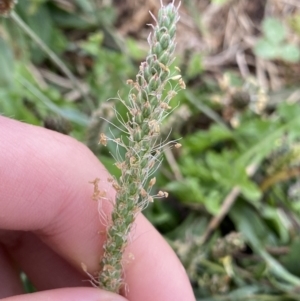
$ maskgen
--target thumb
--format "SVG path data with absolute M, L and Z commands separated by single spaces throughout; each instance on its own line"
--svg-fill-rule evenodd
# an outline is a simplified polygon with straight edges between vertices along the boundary
M 2 299 L 6 301 L 45 301 L 43 300 L 52 301 L 126 301 L 126 299 L 119 295 L 115 294 L 102 290 L 98 288 L 65 288 L 61 289 L 58 289 L 45 291 L 29 294 L 14 296 Z

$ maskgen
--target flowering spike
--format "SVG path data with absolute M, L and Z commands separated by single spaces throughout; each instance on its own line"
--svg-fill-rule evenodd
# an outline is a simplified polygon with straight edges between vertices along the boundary
M 129 133 L 128 145 L 122 145 L 126 150 L 125 158 L 118 158 L 117 167 L 121 169 L 121 176 L 119 180 L 113 180 L 111 184 L 116 192 L 116 201 L 113 210 L 110 224 L 107 229 L 107 241 L 104 246 L 104 255 L 101 261 L 102 270 L 99 276 L 100 287 L 113 292 L 118 292 L 124 283 L 122 276 L 122 254 L 128 242 L 128 237 L 137 213 L 143 209 L 156 198 L 164 198 L 168 196 L 167 192 L 159 191 L 157 195 L 151 196 L 149 194 L 156 180 L 152 175 L 161 163 L 160 155 L 163 145 L 157 146 L 158 137 L 160 133 L 160 126 L 162 121 L 168 114 L 167 110 L 170 109 L 169 102 L 183 86 L 180 75 L 170 77 L 170 65 L 173 60 L 172 55 L 176 45 L 175 40 L 176 24 L 179 20 L 178 11 L 173 2 L 165 6 L 161 0 L 161 6 L 157 18 L 150 13 L 155 22 L 152 26 L 153 32 L 147 37 L 150 48 L 147 58 L 141 64 L 135 81 L 131 80 L 126 81 L 132 88 L 127 101 L 122 101 L 128 111 L 128 121 L 123 123 L 126 128 L 124 132 Z M 175 80 L 179 83 L 172 92 L 163 93 L 170 80 Z M 107 141 L 115 141 L 102 134 L 99 142 L 106 145 Z

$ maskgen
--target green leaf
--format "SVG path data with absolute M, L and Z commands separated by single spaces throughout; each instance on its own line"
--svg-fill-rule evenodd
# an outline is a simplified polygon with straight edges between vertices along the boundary
M 260 255 L 264 260 L 267 263 L 269 271 L 275 276 L 292 285 L 296 286 L 300 286 L 300 279 L 290 273 L 276 260 L 268 253 L 266 251 L 264 246 L 268 243 L 268 239 L 272 239 L 271 232 L 267 226 L 260 218 L 257 212 L 254 211 L 250 206 L 246 206 L 241 204 L 237 204 L 231 209 L 230 215 L 234 221 L 238 229 L 243 235 L 250 245 L 252 249 Z M 274 236 L 272 240 L 275 238 Z
M 53 20 L 57 26 L 63 28 L 80 29 L 87 29 L 95 25 L 92 23 L 88 21 L 90 20 L 83 19 L 83 17 L 76 15 L 70 14 L 65 11 L 64 11 L 57 9 L 52 9 L 51 13 L 52 15 Z
M 298 62 L 300 58 L 300 51 L 297 46 L 289 44 L 288 44 L 281 47 L 280 55 L 282 59 L 289 62 L 294 63 Z
M 228 79 L 230 84 L 230 86 L 235 87 L 243 87 L 244 83 L 244 79 L 240 76 L 240 74 L 230 71 L 226 71 L 224 74 L 224 78 Z
M 286 35 L 286 30 L 284 26 L 281 21 L 275 18 L 266 18 L 263 23 L 262 28 L 263 26 L 263 31 L 266 38 L 271 44 L 276 45 L 280 44 L 285 39 Z
M 221 5 L 219 6 L 224 5 L 230 1 L 231 0 L 212 0 L 212 3 L 217 5 Z
M 270 130 L 268 131 L 261 137 L 261 133 L 259 131 L 259 141 L 252 141 L 252 146 L 247 148 L 243 154 L 236 160 L 235 164 L 239 165 L 244 164 L 246 166 L 251 162 L 251 164 L 259 162 L 271 152 L 276 146 L 276 142 L 278 138 L 282 136 L 285 132 L 289 132 L 292 128 L 293 131 L 295 127 L 299 129 L 300 121 L 298 115 L 294 118 L 290 117 L 285 124 L 278 126 L 275 122 L 271 123 L 269 121 L 269 126 Z
M 285 122 L 287 122 L 294 118 L 295 118 L 298 116 L 300 116 L 300 107 L 298 103 L 293 103 L 283 102 L 278 105 L 277 112 L 281 118 L 283 118 Z
M 53 112 L 54 112 L 67 119 L 68 120 L 72 121 L 80 125 L 87 126 L 89 122 L 89 121 L 88 117 L 79 111 L 68 107 L 60 107 L 53 103 L 51 99 L 50 99 L 41 91 L 33 85 L 33 84 L 20 74 L 16 76 L 16 80 L 25 88 L 35 97 L 46 107 Z
M 201 186 L 198 179 L 196 178 L 189 177 L 179 182 L 175 181 L 170 183 L 166 186 L 166 190 L 173 193 L 178 196 L 180 200 L 187 203 L 191 202 L 192 203 L 198 202 L 199 203 L 203 203 L 204 199 L 203 191 L 201 190 Z
M 136 60 L 140 60 L 145 59 L 143 58 L 147 56 L 147 52 L 146 50 L 141 48 L 137 41 L 132 38 L 128 37 L 126 40 L 126 44 L 128 51 L 129 52 L 131 57 Z
M 253 182 L 249 180 L 245 180 L 247 181 L 243 181 L 242 185 L 240 185 L 240 188 L 242 193 L 247 200 L 252 201 L 257 201 L 261 198 L 261 194 L 262 194 L 258 186 Z
M 219 115 L 212 109 L 202 101 L 199 95 L 197 96 L 187 89 L 188 90 L 185 90 L 184 94 L 188 101 L 198 110 L 202 112 L 208 117 L 212 120 L 215 121 L 216 124 L 225 128 L 229 131 L 230 131 L 229 127 L 227 125 Z
M 20 11 L 20 14 L 24 21 L 31 29 L 48 47 L 52 48 L 51 43 L 53 35 L 53 23 L 48 7 L 45 5 L 39 5 L 36 7 L 30 6 L 30 1 L 27 0 L 19 1 L 17 6 Z M 32 60 L 36 63 L 41 63 L 45 59 L 47 55 L 40 48 L 36 43 L 32 41 L 31 44 L 31 54 Z
M 200 53 L 196 53 L 195 55 L 194 53 L 189 61 L 187 69 L 186 74 L 188 78 L 193 78 L 198 75 L 202 73 L 203 72 L 203 68 L 202 57 L 198 54 Z
M 92 13 L 94 9 L 94 8 L 90 1 L 81 0 L 77 0 L 75 1 L 78 6 L 86 13 Z
M 206 210 L 213 215 L 217 215 L 220 209 L 221 201 L 222 201 L 222 197 L 219 191 L 215 190 L 211 190 L 205 198 L 204 201 Z
M 230 212 L 230 216 L 233 220 L 237 228 L 250 243 L 257 249 L 263 248 L 265 244 L 272 245 L 276 244 L 276 237 L 274 233 L 270 229 L 263 219 L 260 216 L 258 211 L 254 210 L 251 206 L 244 202 L 237 202 Z
M 215 182 L 221 185 L 226 188 L 229 188 L 235 185 L 237 180 L 240 178 L 241 169 L 236 169 L 232 170 L 232 166 L 234 159 L 230 151 L 223 151 L 221 154 L 216 152 L 211 151 L 206 154 L 205 160 L 208 167 L 212 175 Z
M 198 153 L 204 151 L 204 150 L 217 144 L 218 143 L 234 139 L 231 131 L 221 126 L 217 125 L 212 125 L 208 131 L 200 131 L 196 133 L 194 133 L 188 137 L 184 139 L 182 143 L 193 152 L 197 152 Z
M 14 73 L 14 67 L 13 54 L 11 49 L 6 42 L 0 36 L 0 64 L 1 68 L 0 77 L 0 87 L 4 87 L 12 85 L 13 81 Z
M 232 301 L 235 300 L 240 300 L 246 298 L 250 299 L 249 298 L 249 296 L 253 296 L 253 300 L 255 297 L 255 293 L 259 293 L 259 289 L 257 286 L 253 285 L 246 285 L 246 286 L 239 288 L 235 290 L 234 290 L 229 294 Z
M 100 31 L 95 34 L 91 34 L 88 38 L 88 40 L 81 43 L 80 44 L 81 48 L 89 54 L 95 56 L 99 56 L 100 52 L 100 48 L 102 45 L 102 44 L 104 37 L 103 33 Z
M 272 207 L 266 204 L 261 208 L 260 212 L 262 216 L 267 221 L 269 226 L 277 235 L 280 240 L 281 245 L 282 244 L 288 244 L 290 239 L 290 232 L 289 234 L 290 229 L 286 222 L 285 221 L 285 217 L 283 217 L 282 213 L 278 209 L 277 207 Z
M 300 240 L 300 236 L 296 237 L 290 246 L 288 254 L 284 255 L 282 259 L 283 265 L 292 273 L 300 277 L 299 263 L 298 265 L 299 260 Z
M 278 50 L 278 45 L 275 45 L 273 44 L 269 41 L 264 39 L 260 39 L 255 46 L 254 49 L 255 54 L 260 57 L 266 59 L 273 59 L 277 58 L 280 54 Z

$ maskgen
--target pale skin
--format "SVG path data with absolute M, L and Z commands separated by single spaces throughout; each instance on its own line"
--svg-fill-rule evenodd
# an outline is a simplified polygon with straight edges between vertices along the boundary
M 110 176 L 98 159 L 82 144 L 74 139 L 42 128 L 33 126 L 0 116 L 0 272 L 0 299 L 11 301 L 35 301 L 39 300 L 80 301 L 86 300 L 93 301 L 123 300 L 138 301 L 191 301 L 195 299 L 185 271 L 174 253 L 166 242 L 142 214 L 138 215 L 124 259 L 125 280 L 128 290 L 124 295 L 125 299 L 117 295 L 92 287 L 88 281 L 89 277 L 82 268 L 82 263 L 90 274 L 95 274 L 99 269 L 99 261 L 101 257 L 105 227 L 99 220 L 98 203 L 92 200 L 93 186 L 89 182 L 99 177 L 99 189 L 106 192 L 107 200 L 114 200 L 114 190 L 107 180 Z M 25 271 L 37 288 L 37 293 L 22 295 L 23 291 L 18 275 L 20 268 Z M 102 211 L 108 215 L 111 208 L 110 202 L 103 200 Z

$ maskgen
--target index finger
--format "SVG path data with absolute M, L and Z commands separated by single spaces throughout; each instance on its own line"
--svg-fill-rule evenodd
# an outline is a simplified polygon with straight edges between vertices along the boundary
M 78 269 L 81 269 L 81 263 L 85 264 L 90 273 L 99 270 L 99 260 L 102 254 L 102 247 L 105 237 L 100 233 L 106 229 L 99 221 L 98 204 L 90 199 L 94 188 L 88 182 L 100 177 L 99 189 L 105 191 L 108 200 L 113 200 L 115 193 L 108 182 L 109 174 L 98 160 L 84 145 L 69 137 L 37 127 L 0 117 L 0 139 L 2 145 L 0 155 L 0 228 L 14 230 L 26 230 L 35 232 L 43 241 Z M 131 301 L 170 300 L 194 300 L 193 294 L 185 272 L 173 251 L 148 221 L 141 214 L 136 220 L 133 235 L 128 248 L 134 257 L 124 265 L 125 280 L 129 289 L 127 297 Z M 103 202 L 103 212 L 108 215 L 111 209 L 110 202 Z

